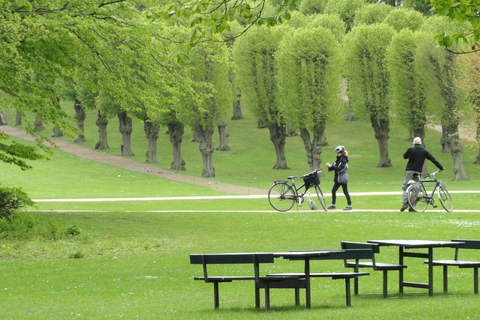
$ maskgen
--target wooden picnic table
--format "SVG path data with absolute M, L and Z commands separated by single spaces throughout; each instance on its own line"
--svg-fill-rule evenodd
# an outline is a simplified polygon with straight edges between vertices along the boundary
M 366 242 L 378 244 L 380 246 L 395 246 L 399 247 L 399 264 L 404 266 L 404 258 L 407 257 L 427 259 L 428 271 L 428 283 L 409 282 L 404 280 L 404 269 L 399 269 L 399 292 L 403 293 L 403 287 L 412 287 L 428 289 L 429 296 L 433 295 L 433 248 L 452 247 L 457 247 L 461 242 L 443 241 L 421 240 L 369 240 Z M 411 249 L 427 249 L 427 253 L 408 251 Z

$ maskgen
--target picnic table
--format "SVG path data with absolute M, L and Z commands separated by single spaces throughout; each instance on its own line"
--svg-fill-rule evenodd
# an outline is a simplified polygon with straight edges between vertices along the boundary
M 291 273 L 273 274 L 270 276 L 278 276 L 283 275 L 298 276 L 306 280 L 306 307 L 311 309 L 311 277 L 328 277 L 335 280 L 340 279 L 344 279 L 345 283 L 346 305 L 350 306 L 351 302 L 350 279 L 354 279 L 360 276 L 369 275 L 369 273 L 365 272 L 313 272 L 311 270 L 310 264 L 311 260 L 335 260 L 356 259 L 372 259 L 373 254 L 371 250 L 361 249 L 336 249 L 332 250 L 313 250 L 301 251 L 279 252 L 273 253 L 274 257 L 281 257 L 290 260 L 304 260 L 304 273 Z
M 399 249 L 399 265 L 404 265 L 404 258 L 407 257 L 427 259 L 426 263 L 428 266 L 428 283 L 421 283 L 404 281 L 404 269 L 399 269 L 399 292 L 403 293 L 403 287 L 412 287 L 428 289 L 429 296 L 433 296 L 433 249 L 445 247 L 456 247 L 461 244 L 461 242 L 443 241 L 420 240 L 368 240 L 367 243 L 374 243 L 380 246 L 397 246 Z M 411 249 L 427 249 L 427 253 L 421 252 L 412 252 Z
M 340 279 L 345 280 L 347 306 L 351 305 L 350 288 L 350 280 L 370 273 L 363 272 L 335 272 L 315 273 L 311 272 L 310 263 L 311 260 L 334 260 L 357 259 L 372 259 L 372 250 L 356 249 L 336 250 L 318 250 L 296 251 L 265 253 L 231 253 L 209 254 L 190 254 L 190 260 L 192 264 L 203 264 L 203 276 L 193 278 L 196 280 L 201 280 L 214 285 L 214 305 L 215 309 L 219 308 L 219 283 L 224 283 L 242 280 L 253 280 L 255 283 L 255 306 L 260 307 L 260 298 L 259 289 L 265 289 L 265 309 L 269 311 L 270 305 L 270 289 L 277 288 L 291 288 L 295 289 L 295 301 L 298 306 L 300 302 L 299 293 L 299 289 L 306 289 L 306 307 L 311 309 L 311 277 L 328 277 L 335 280 Z M 304 261 L 304 272 L 298 273 L 288 273 L 268 274 L 264 276 L 260 275 L 260 264 L 269 263 L 273 263 L 275 258 L 283 258 L 289 260 L 297 260 Z M 236 275 L 210 275 L 207 266 L 211 264 L 249 264 L 253 266 L 253 274 L 240 276 Z

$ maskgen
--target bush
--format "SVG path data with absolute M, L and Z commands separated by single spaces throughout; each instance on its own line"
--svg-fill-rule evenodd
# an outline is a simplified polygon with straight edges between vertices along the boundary
M 20 239 L 18 238 L 26 239 L 30 237 L 32 233 L 34 228 L 38 222 L 38 219 L 29 214 L 25 213 L 18 212 L 14 213 L 7 218 L 0 218 L 0 238 Z
M 12 188 L 0 187 L 0 219 L 8 219 L 19 209 L 26 206 L 31 206 L 34 204 L 28 195 L 19 188 Z

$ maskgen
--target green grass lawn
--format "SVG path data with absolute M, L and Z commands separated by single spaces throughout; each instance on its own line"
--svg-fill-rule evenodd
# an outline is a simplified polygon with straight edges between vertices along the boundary
M 215 151 L 213 155 L 216 177 L 211 179 L 212 183 L 221 182 L 257 188 L 268 189 L 274 179 L 284 179 L 290 175 L 302 175 L 309 171 L 306 161 L 304 146 L 299 136 L 287 138 L 286 155 L 290 170 L 273 170 L 275 154 L 267 129 L 258 129 L 253 116 L 244 110 L 244 120 L 228 121 L 229 142 L 232 150 L 223 152 Z M 372 128 L 368 123 L 361 121 L 340 121 L 327 124 L 326 136 L 329 146 L 324 147 L 321 157 L 325 176 L 321 179 L 326 184 L 331 184 L 332 174 L 325 171 L 325 163 L 335 161 L 334 146 L 345 145 L 349 151 L 350 165 L 349 174 L 350 178 L 349 187 L 351 191 L 399 191 L 406 163 L 402 156 L 406 149 L 412 145 L 407 141 L 408 131 L 392 117 L 389 144 L 389 153 L 393 167 L 389 168 L 375 168 L 379 160 L 378 145 Z M 124 185 L 120 179 L 115 179 L 119 174 L 125 177 L 125 173 L 111 171 L 99 165 L 94 166 L 86 160 L 72 162 L 65 160 L 63 155 L 56 153 L 51 165 L 46 162 L 34 162 L 36 174 L 31 170 L 24 173 L 1 165 L 3 183 L 17 185 L 27 183 L 36 184 L 45 182 L 44 189 L 55 188 L 59 194 L 67 192 L 62 186 L 56 187 L 47 181 L 45 171 L 50 175 L 57 175 L 54 180 L 73 182 L 81 185 L 83 179 L 105 180 L 116 187 L 108 188 L 108 192 L 122 194 Z M 478 188 L 477 182 L 480 178 L 480 166 L 472 164 L 478 153 L 478 147 L 465 141 L 463 158 L 470 180 L 454 182 L 450 181 L 452 177 L 453 157 L 449 154 L 441 153 L 440 139 L 442 134 L 428 129 L 425 142 L 429 150 L 447 169 L 437 177 L 447 181 L 447 185 L 450 190 L 470 190 Z M 192 134 L 190 129 L 186 128 L 182 146 L 182 153 L 186 163 L 187 171 L 178 173 L 199 177 L 202 170 L 202 162 L 197 143 L 191 142 Z M 135 155 L 131 159 L 144 163 L 147 145 L 142 122 L 134 121 L 134 130 L 132 134 L 132 142 Z M 158 167 L 162 170 L 168 169 L 172 160 L 172 150 L 168 135 L 164 133 L 167 128 L 162 128 L 158 143 Z M 122 138 L 118 130 L 118 118 L 111 118 L 108 127 L 109 150 L 99 151 L 119 156 Z M 87 140 L 82 146 L 92 149 L 97 140 L 96 113 L 89 112 L 85 123 Z M 137 189 L 148 196 L 163 188 L 155 188 L 146 178 L 147 184 L 143 185 L 143 179 L 131 180 L 128 184 L 132 186 L 128 192 L 135 193 Z M 104 194 L 103 190 L 79 186 L 75 192 L 80 197 L 87 197 L 98 192 Z M 63 109 L 72 114 L 73 107 L 71 103 L 62 103 Z M 432 172 L 435 167 L 427 160 L 428 167 Z M 33 198 L 42 198 L 48 196 L 31 194 Z M 217 144 L 218 134 L 214 133 L 214 145 Z M 53 129 L 49 128 L 44 131 L 49 136 Z M 68 136 L 60 139 L 74 141 Z M 31 192 L 37 192 L 38 188 L 33 187 Z M 90 185 L 91 181 L 86 181 L 84 185 Z M 84 172 L 85 167 L 92 172 Z
M 354 208 L 384 210 L 367 212 L 311 211 L 294 207 L 288 214 L 273 211 L 266 199 L 241 199 L 87 202 L 39 202 L 32 215 L 38 220 L 32 237 L 15 239 L 0 236 L 1 319 L 102 319 L 106 318 L 149 319 L 253 319 L 261 318 L 302 319 L 332 318 L 337 319 L 472 319 L 477 317 L 478 297 L 473 295 L 473 275 L 471 270 L 451 269 L 448 295 L 442 293 L 441 269 L 435 270 L 435 297 L 429 297 L 425 290 L 409 288 L 399 295 L 396 272 L 389 277 L 389 299 L 382 299 L 382 275 L 377 271 L 361 280 L 361 295 L 353 297 L 351 308 L 345 306 L 343 282 L 314 278 L 312 293 L 312 310 L 305 310 L 303 294 L 301 307 L 294 307 L 293 290 L 272 290 L 272 311 L 267 313 L 254 307 L 252 283 L 229 283 L 220 285 L 220 310 L 213 310 L 213 286 L 192 279 L 201 274 L 201 266 L 189 264 L 189 253 L 280 251 L 339 248 L 342 240 L 363 241 L 371 239 L 417 239 L 448 240 L 454 238 L 479 239 L 478 194 L 454 193 L 455 212 L 449 213 L 429 209 L 424 213 L 398 213 L 400 196 L 352 196 Z M 10 165 L 0 164 L 2 186 L 21 187 L 34 199 L 120 198 L 227 195 L 204 185 L 193 185 L 97 163 L 55 150 L 51 160 L 34 161 L 34 169 L 24 172 Z M 267 189 L 273 180 L 307 173 L 305 153 L 299 137 L 288 138 L 287 159 L 291 171 L 271 170 L 275 159 L 267 130 L 256 128 L 254 119 L 247 114 L 244 121 L 229 121 L 231 151 L 213 154 L 217 177 L 210 181 Z M 390 150 L 393 168 L 377 169 L 378 152 L 372 129 L 366 123 L 341 121 L 328 127 L 327 136 L 330 146 L 325 148 L 322 157 L 325 162 L 334 160 L 333 148 L 339 144 L 346 145 L 350 153 L 351 164 L 349 188 L 351 192 L 399 191 L 405 165 L 402 154 L 411 144 L 405 140 L 407 132 L 396 123 L 392 123 Z M 447 169 L 438 177 L 446 180 L 448 190 L 477 190 L 480 176 L 478 165 L 472 165 L 477 150 L 466 145 L 464 157 L 470 181 L 451 182 L 452 156 L 440 152 L 439 133 L 428 131 L 426 145 Z M 181 173 L 200 177 L 201 165 L 198 144 L 190 142 L 191 132 L 187 129 L 183 151 L 188 171 Z M 407 275 L 411 281 L 426 281 L 426 268 L 419 260 L 407 261 Z M 140 124 L 136 121 L 134 135 L 135 161 L 143 162 L 146 143 Z M 160 135 L 158 168 L 167 168 L 171 160 L 171 148 L 166 135 Z M 103 152 L 119 154 L 121 141 L 116 120 L 112 119 L 108 129 L 111 149 Z M 279 260 L 261 272 L 301 271 L 301 263 Z M 86 147 L 94 147 L 96 129 L 93 114 L 88 114 Z M 331 262 L 314 262 L 314 270 L 341 270 L 342 266 Z M 397 258 L 396 248 L 382 248 L 381 260 L 394 262 Z M 326 173 L 320 186 L 328 195 L 332 186 L 332 173 Z M 439 249 L 435 258 L 453 258 L 453 249 Z M 337 203 L 340 208 L 347 203 L 340 190 Z M 463 258 L 480 259 L 480 253 L 468 252 Z M 232 270 L 242 274 L 245 270 L 238 265 Z M 66 235 L 71 229 L 79 232 L 77 236 Z
M 345 306 L 343 281 L 313 279 L 311 311 L 304 308 L 305 299 L 302 293 L 302 305 L 295 308 L 292 290 L 272 290 L 272 311 L 255 310 L 252 284 L 239 282 L 220 285 L 220 310 L 213 310 L 213 286 L 192 279 L 202 274 L 201 266 L 189 264 L 188 255 L 194 253 L 277 251 L 339 248 L 341 240 L 363 241 L 371 239 L 420 239 L 447 240 L 453 238 L 478 238 L 478 213 L 347 213 L 253 213 L 39 213 L 35 215 L 43 222 L 53 221 L 57 228 L 57 240 L 23 241 L 19 240 L 1 241 L 2 298 L 0 304 L 3 319 L 98 319 L 102 318 L 151 319 L 252 319 L 256 318 L 307 319 L 324 317 L 336 319 L 440 319 L 449 318 L 458 319 L 475 318 L 478 312 L 478 297 L 473 294 L 473 275 L 471 270 L 450 269 L 449 294 L 442 293 L 441 269 L 435 269 L 435 294 L 432 298 L 422 289 L 406 288 L 403 295 L 398 294 L 397 274 L 392 272 L 389 281 L 389 299 L 382 299 L 382 277 L 380 272 L 372 272 L 370 276 L 361 278 L 360 295 L 352 297 L 352 307 Z M 279 259 L 274 264 L 262 267 L 262 272 L 301 272 L 302 263 Z M 405 277 L 412 281 L 427 281 L 426 267 L 416 259 L 409 259 Z M 337 271 L 343 268 L 342 263 L 315 261 L 311 266 L 318 271 Z M 397 248 L 382 248 L 381 260 L 394 262 L 397 258 Z M 435 258 L 453 258 L 453 249 L 437 249 Z M 81 232 L 76 236 L 62 236 L 63 231 L 73 225 Z M 480 259 L 480 252 L 467 252 L 463 258 Z M 247 271 L 241 266 L 228 266 L 239 275 Z M 79 259 L 69 258 L 80 254 L 84 257 Z

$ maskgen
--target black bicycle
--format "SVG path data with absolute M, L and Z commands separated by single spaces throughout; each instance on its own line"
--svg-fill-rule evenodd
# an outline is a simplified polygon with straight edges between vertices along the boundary
M 291 181 L 278 180 L 274 180 L 274 184 L 270 188 L 268 194 L 268 198 L 271 205 L 277 211 L 285 212 L 291 209 L 296 202 L 301 207 L 305 195 L 311 187 L 314 187 L 318 200 L 325 211 L 327 211 L 327 205 L 322 191 L 319 186 L 320 184 L 320 179 L 317 172 L 321 172 L 321 169 L 317 169 L 302 176 L 304 183 L 298 188 L 296 188 L 294 180 L 299 176 L 289 176 L 287 179 Z M 316 209 L 316 204 L 309 197 L 308 204 L 312 209 Z M 299 193 L 303 187 L 304 188 L 303 192 Z
M 437 197 L 444 209 L 448 212 L 453 212 L 453 202 L 443 180 L 438 180 L 435 175 L 440 171 L 435 171 L 435 172 L 428 174 L 422 180 L 420 177 L 422 173 L 418 173 L 415 177 L 419 181 L 410 180 L 406 191 L 410 207 L 417 212 L 424 212 L 428 204 L 431 204 L 435 209 L 434 195 L 437 190 Z M 424 184 L 433 182 L 434 186 L 429 196 Z

